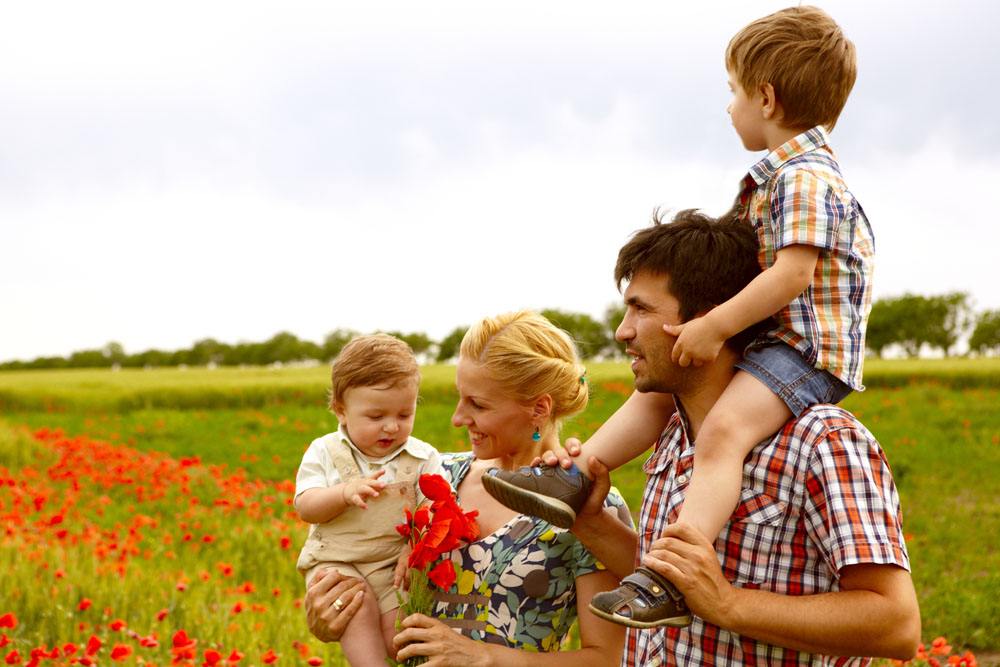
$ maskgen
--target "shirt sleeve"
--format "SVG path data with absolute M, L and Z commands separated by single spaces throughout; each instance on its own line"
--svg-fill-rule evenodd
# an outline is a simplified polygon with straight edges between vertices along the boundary
M 835 249 L 839 224 L 845 218 L 847 211 L 840 195 L 831 185 L 813 171 L 807 169 L 789 167 L 778 175 L 772 195 L 770 216 L 776 251 L 791 245 L 803 245 L 817 247 L 823 250 Z
M 312 488 L 325 488 L 339 483 L 340 477 L 330 458 L 324 438 L 319 438 L 311 443 L 304 455 L 296 476 L 295 497 Z
M 909 571 L 909 561 L 903 536 L 899 497 L 883 452 L 872 436 L 858 427 L 842 427 L 828 430 L 813 450 L 806 475 L 806 527 L 809 537 L 817 546 L 831 568 L 836 572 L 849 565 L 865 563 L 874 564 L 895 564 Z

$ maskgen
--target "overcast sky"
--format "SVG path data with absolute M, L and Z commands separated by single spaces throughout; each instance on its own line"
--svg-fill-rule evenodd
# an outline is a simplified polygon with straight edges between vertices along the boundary
M 744 151 L 729 122 L 723 52 L 728 40 L 744 23 L 788 5 L 787 1 L 701 2 L 410 2 L 58 2 L 4 3 L 0 16 L 0 360 L 53 356 L 121 341 L 127 352 L 188 347 L 197 339 L 262 340 L 283 329 L 316 342 L 333 329 L 424 331 L 436 338 L 481 316 L 522 307 L 553 307 L 599 315 L 620 298 L 610 277 L 617 250 L 657 206 L 725 211 L 746 168 L 764 155 Z M 1000 234 L 995 193 L 1000 189 L 998 2 L 980 1 L 822 2 L 856 44 L 859 56 L 859 80 L 832 137 L 847 182 L 870 216 L 877 242 L 876 296 L 968 290 L 977 309 L 1000 308 Z

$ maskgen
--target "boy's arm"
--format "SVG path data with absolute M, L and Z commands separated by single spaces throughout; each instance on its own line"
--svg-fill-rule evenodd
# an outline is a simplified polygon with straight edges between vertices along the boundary
M 314 524 L 325 523 L 339 516 L 348 507 L 354 505 L 363 509 L 368 508 L 364 500 L 370 497 L 376 497 L 385 484 L 377 479 L 385 473 L 384 469 L 377 471 L 369 477 L 356 479 L 326 487 L 317 487 L 304 490 L 294 498 L 294 507 L 304 521 Z
M 697 365 L 714 360 L 725 341 L 746 328 L 775 314 L 811 285 L 821 248 L 804 245 L 789 245 L 777 251 L 775 263 L 756 277 L 735 296 L 711 310 L 705 315 L 679 325 L 665 325 L 664 330 L 669 334 L 677 337 L 671 357 L 683 367 L 693 362 Z
M 582 472 L 588 471 L 587 458 L 593 456 L 610 469 L 617 469 L 648 449 L 659 437 L 675 410 L 672 394 L 633 391 L 625 403 L 594 432 L 581 449 L 579 444 L 568 438 L 565 450 L 557 452 L 547 452 L 542 458 L 547 465 L 561 465 L 567 469 L 574 461 Z

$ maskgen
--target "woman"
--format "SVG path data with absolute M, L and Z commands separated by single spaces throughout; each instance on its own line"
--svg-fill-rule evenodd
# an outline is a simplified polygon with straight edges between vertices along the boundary
M 458 576 L 452 590 L 439 596 L 435 614 L 445 619 L 415 615 L 405 618 L 396 639 L 399 661 L 414 656 L 429 656 L 431 665 L 466 665 L 488 664 L 547 665 L 614 664 L 619 660 L 623 639 L 623 630 L 592 615 L 586 607 L 595 593 L 616 587 L 617 577 L 601 567 L 577 537 L 617 531 L 632 537 L 627 509 L 619 495 L 610 494 L 604 511 L 600 506 L 584 508 L 572 532 L 556 528 L 540 519 L 518 514 L 499 504 L 482 488 L 483 472 L 494 466 L 512 470 L 528 465 L 545 451 L 559 446 L 560 421 L 585 409 L 588 393 L 582 366 L 568 335 L 535 313 L 521 312 L 485 319 L 471 328 L 463 340 L 456 374 L 459 402 L 452 418 L 453 425 L 468 429 L 472 452 L 449 457 L 446 467 L 463 507 L 477 509 L 482 538 L 452 553 Z M 322 640 L 336 639 L 357 605 L 350 582 L 334 575 L 317 579 L 307 592 L 306 603 L 310 629 Z M 570 626 L 579 618 L 580 650 L 555 654 Z

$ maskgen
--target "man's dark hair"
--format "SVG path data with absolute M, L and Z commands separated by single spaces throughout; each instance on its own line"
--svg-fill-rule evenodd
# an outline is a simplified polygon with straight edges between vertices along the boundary
M 619 252 L 614 274 L 619 291 L 623 281 L 630 280 L 637 272 L 644 271 L 668 277 L 665 287 L 678 300 L 681 318 L 685 322 L 733 297 L 761 272 L 757 259 L 758 241 L 750 225 L 740 221 L 732 210 L 717 220 L 692 208 L 677 213 L 670 222 L 665 223 L 659 210 L 654 211 L 652 225 L 635 233 Z M 755 325 L 729 339 L 733 347 L 742 350 L 760 329 L 762 325 Z

